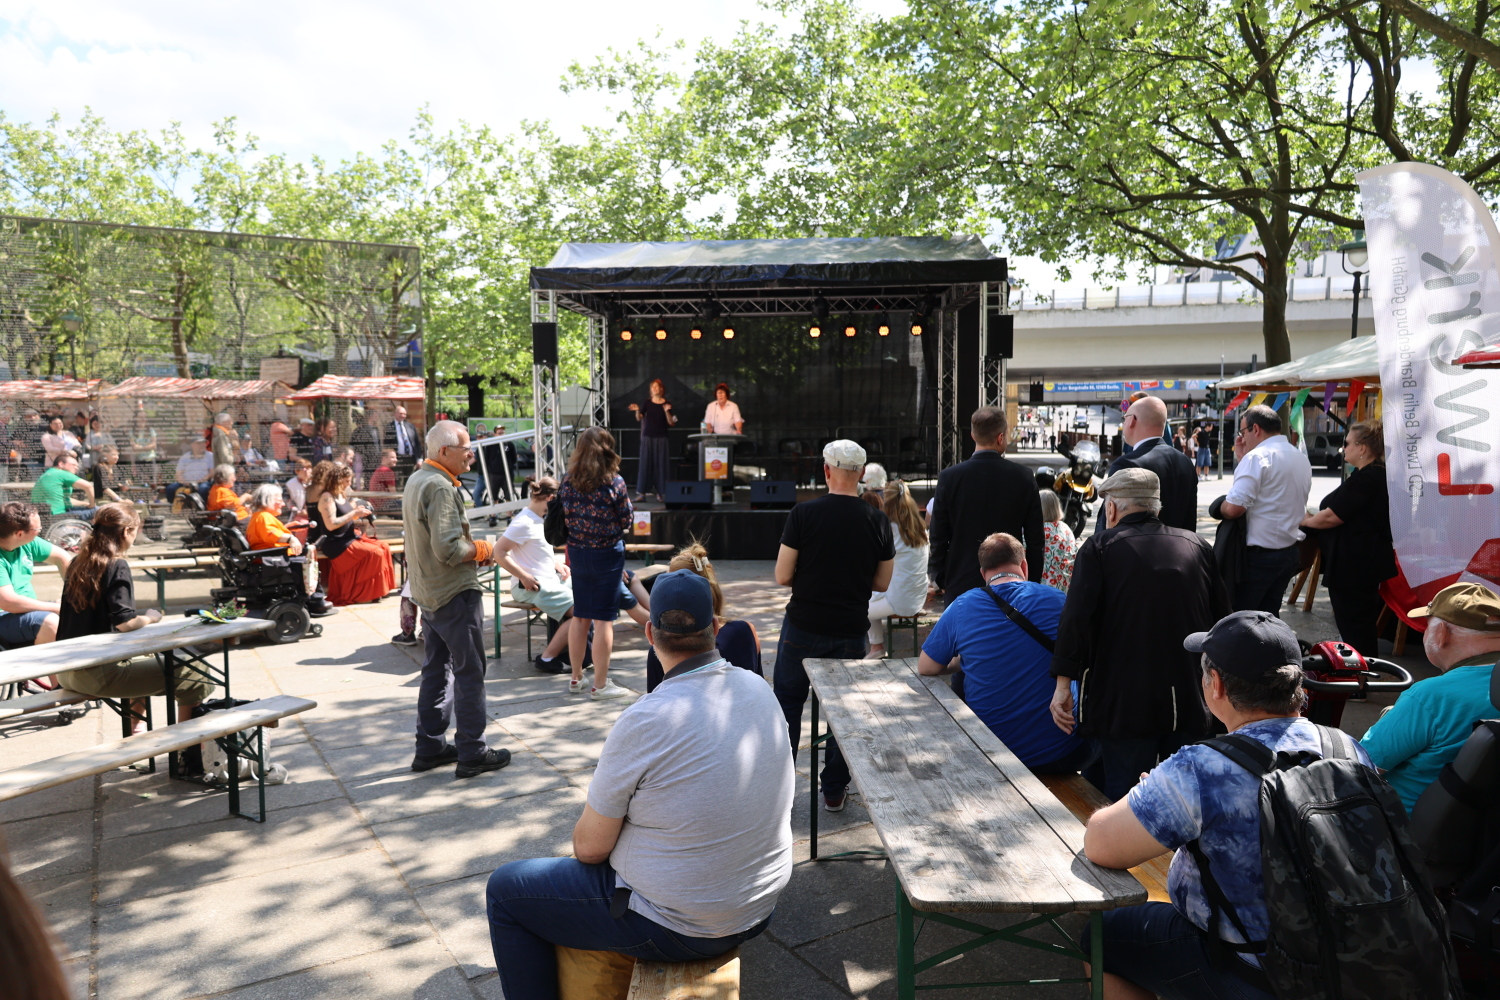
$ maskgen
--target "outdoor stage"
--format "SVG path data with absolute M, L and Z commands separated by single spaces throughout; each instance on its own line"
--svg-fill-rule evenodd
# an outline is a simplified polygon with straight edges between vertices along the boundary
M 788 510 L 753 510 L 745 503 L 723 503 L 711 509 L 687 510 L 663 510 L 657 505 L 643 505 L 642 509 L 651 509 L 652 530 L 649 538 L 631 537 L 626 540 L 669 544 L 679 548 L 695 540 L 703 543 L 714 559 L 747 559 L 774 560 L 778 555 L 780 540 L 789 514 Z

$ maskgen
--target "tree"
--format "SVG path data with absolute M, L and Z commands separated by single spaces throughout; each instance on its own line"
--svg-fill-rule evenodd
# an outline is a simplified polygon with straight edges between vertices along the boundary
M 1450 45 L 1466 53 L 1476 61 L 1482 59 L 1493 69 L 1500 71 L 1500 47 L 1484 37 L 1492 11 L 1487 0 L 1478 0 L 1467 13 L 1471 27 L 1467 27 L 1455 16 L 1446 18 L 1411 0 L 1378 0 L 1382 5 Z M 1448 4 L 1450 11 L 1457 5 Z

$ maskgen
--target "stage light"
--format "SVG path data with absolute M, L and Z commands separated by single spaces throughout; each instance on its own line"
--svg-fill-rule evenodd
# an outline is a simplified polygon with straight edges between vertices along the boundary
M 633 340 L 633 334 L 632 330 L 628 328 L 625 328 L 620 331 L 620 338 L 622 342 L 629 342 Z
M 827 322 L 829 315 L 829 306 L 827 300 L 821 295 L 817 295 L 813 301 L 812 306 L 812 321 L 809 327 L 809 334 L 813 339 L 821 336 L 823 325 Z
M 665 319 L 659 319 L 656 324 L 655 333 L 655 338 L 659 341 L 664 341 L 668 335 Z
M 912 320 L 910 330 L 912 336 L 921 336 L 924 330 L 924 322 L 922 317 L 914 314 Z
M 877 331 L 879 336 L 886 337 L 890 335 L 891 329 L 888 317 L 884 314 L 880 314 L 877 323 Z
M 725 340 L 732 340 L 735 336 L 735 331 L 732 324 L 726 319 L 725 324 L 722 331 L 722 335 Z
M 690 335 L 691 339 L 698 340 L 702 338 L 702 331 L 701 324 L 695 323 L 690 330 Z
M 910 331 L 913 336 L 921 336 L 929 323 L 929 318 L 936 306 L 936 301 L 929 295 L 923 298 L 917 308 L 913 310 Z
M 633 323 L 629 320 L 622 317 L 619 322 L 620 324 L 620 337 L 622 341 L 627 342 L 633 340 Z
M 845 319 L 843 326 L 843 333 L 846 338 L 852 338 L 856 336 L 858 332 L 857 326 L 853 318 Z
M 820 337 L 822 332 L 820 324 L 819 325 L 816 321 L 809 326 L 809 337 L 816 339 Z

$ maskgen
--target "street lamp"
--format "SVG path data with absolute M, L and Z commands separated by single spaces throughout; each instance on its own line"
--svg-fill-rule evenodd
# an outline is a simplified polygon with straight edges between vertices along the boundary
M 1342 265 L 1345 272 L 1353 275 L 1353 302 L 1351 326 L 1351 340 L 1358 335 L 1359 300 L 1361 292 L 1361 279 L 1366 270 L 1368 259 L 1368 250 L 1363 229 L 1353 231 L 1354 237 L 1352 241 L 1340 245 L 1338 249 L 1342 256 Z

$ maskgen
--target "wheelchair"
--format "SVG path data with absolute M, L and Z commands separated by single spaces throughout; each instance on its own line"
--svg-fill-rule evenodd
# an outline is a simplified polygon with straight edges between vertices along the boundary
M 56 515 L 44 513 L 40 515 L 41 527 L 41 537 L 53 545 L 64 550 L 71 555 L 76 553 L 84 541 L 92 535 L 92 528 L 89 522 L 65 513 Z
M 202 529 L 220 548 L 220 579 L 225 586 L 211 590 L 211 597 L 218 604 L 236 603 L 251 616 L 273 620 L 277 626 L 266 635 L 275 644 L 287 644 L 322 634 L 323 626 L 310 620 L 315 616 L 321 617 L 335 612 L 318 588 L 316 558 L 311 552 L 291 557 L 285 548 L 252 550 L 233 512 L 225 510 L 208 514 Z

